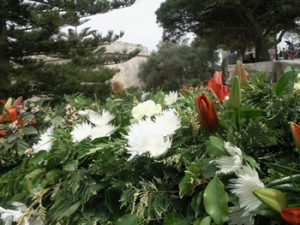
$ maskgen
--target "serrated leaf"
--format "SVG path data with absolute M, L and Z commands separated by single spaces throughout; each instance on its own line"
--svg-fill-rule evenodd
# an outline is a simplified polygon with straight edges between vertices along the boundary
M 211 216 L 215 223 L 219 225 L 222 224 L 228 220 L 229 213 L 228 204 L 228 196 L 224 189 L 224 185 L 223 184 L 217 176 L 215 176 L 210 182 L 205 189 L 203 198 L 204 202 L 204 207 L 207 213 Z
M 133 214 L 127 214 L 118 219 L 118 222 L 117 220 L 116 225 L 137 225 L 138 223 L 138 219 L 137 215 Z
M 179 214 L 173 213 L 171 214 L 170 214 L 165 217 L 163 225 L 190 225 L 190 224 L 187 219 L 183 216 Z

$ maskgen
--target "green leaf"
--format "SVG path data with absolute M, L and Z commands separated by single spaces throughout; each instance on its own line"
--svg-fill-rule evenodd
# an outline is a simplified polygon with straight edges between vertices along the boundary
M 223 156 L 228 154 L 225 149 L 224 147 L 224 143 L 223 139 L 220 138 L 215 136 L 210 136 L 208 141 L 206 143 L 207 148 L 207 152 L 210 157 L 216 157 Z
M 24 151 L 30 147 L 28 143 L 24 141 L 21 141 L 21 140 L 17 142 L 17 146 L 19 150 L 20 149 L 22 151 Z M 23 153 L 24 152 L 20 152 L 21 156 Z
M 292 90 L 296 79 L 296 75 L 294 71 L 292 70 L 288 70 L 288 71 L 284 73 L 277 83 L 275 91 L 278 96 L 288 93 L 290 93 Z
M 197 161 L 192 163 L 185 172 L 185 174 L 183 178 L 181 180 L 179 184 L 179 194 L 180 198 L 181 198 L 186 195 L 192 195 L 194 192 L 195 187 L 199 185 L 201 183 L 201 179 L 198 177 L 200 177 L 203 164 L 203 160 L 199 160 Z
M 198 193 L 193 196 L 190 206 L 191 204 L 191 207 L 195 213 L 195 217 L 196 219 L 199 215 L 200 211 L 200 207 L 202 203 L 202 197 L 203 193 L 201 192 Z
M 118 219 L 118 222 L 117 220 L 116 225 L 137 225 L 138 223 L 138 217 L 134 214 L 127 214 Z
M 171 214 L 170 214 L 165 217 L 163 225 L 190 225 L 190 224 L 187 219 L 183 216 L 179 214 L 173 213 Z
M 261 117 L 263 114 L 264 113 L 260 110 L 254 108 L 248 107 L 242 107 L 238 112 L 240 117 L 247 118 L 252 118 Z
M 194 224 L 195 225 L 210 225 L 211 223 L 211 217 L 209 216 L 204 217 L 206 218 L 200 219 L 200 218 L 195 221 Z
M 12 143 L 16 141 L 18 139 L 18 135 L 14 133 L 10 135 L 9 135 L 7 139 L 8 144 L 9 143 Z
M 81 203 L 81 201 L 80 201 L 76 202 L 76 203 L 72 205 L 59 210 L 55 210 L 57 211 L 53 214 L 53 219 L 55 220 L 59 220 L 63 218 L 64 217 L 66 217 L 71 215 L 76 212 L 79 207 L 80 207 Z
M 23 131 L 25 136 L 26 134 L 27 136 L 30 135 L 37 135 L 38 133 L 37 129 L 31 126 L 28 126 L 24 127 Z
M 228 196 L 224 189 L 224 185 L 216 175 L 210 182 L 205 189 L 203 198 L 204 200 L 204 206 L 207 213 L 211 216 L 215 223 L 219 225 L 222 224 L 227 221 L 229 215 L 228 202 Z

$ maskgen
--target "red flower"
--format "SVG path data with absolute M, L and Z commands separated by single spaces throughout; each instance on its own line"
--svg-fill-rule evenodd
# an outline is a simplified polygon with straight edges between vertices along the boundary
M 213 91 L 220 101 L 223 102 L 226 95 L 227 96 L 228 94 L 228 87 L 225 85 L 223 85 L 222 78 L 222 72 L 220 71 L 216 71 L 214 75 L 212 76 L 208 82 L 208 89 Z
M 293 225 L 300 225 L 300 207 L 288 207 L 290 208 L 286 208 L 282 209 L 280 213 L 282 218 L 287 222 Z
M 290 125 L 292 133 L 295 143 L 298 148 L 300 148 L 300 125 L 293 122 Z
M 6 100 L 2 99 L 0 99 L 0 104 L 5 105 L 6 104 Z
M 195 97 L 196 105 L 197 105 L 198 113 L 201 125 L 206 131 L 210 132 L 215 131 L 218 127 L 218 120 L 215 106 L 213 102 L 204 94 L 200 94 L 202 95 Z
M 5 130 L 1 129 L 0 132 L 0 136 L 5 136 L 7 134 L 7 130 Z
M 12 108 L 7 109 L 7 112 L 9 117 L 12 123 L 13 122 L 15 121 L 18 120 L 19 117 L 18 112 L 16 108 L 10 107 Z
M 14 102 L 12 106 L 12 107 L 16 107 L 22 104 L 23 100 L 22 96 L 21 96 L 17 98 Z

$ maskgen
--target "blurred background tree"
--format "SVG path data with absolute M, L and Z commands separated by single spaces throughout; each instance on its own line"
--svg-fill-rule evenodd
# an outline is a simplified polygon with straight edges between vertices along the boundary
M 103 68 L 103 64 L 116 63 L 126 60 L 136 53 L 126 54 L 104 55 L 105 49 L 98 46 L 109 43 L 118 39 L 123 34 L 115 35 L 109 32 L 106 36 L 102 36 L 95 31 L 85 29 L 79 32 L 75 29 L 70 29 L 67 33 L 61 32 L 61 28 L 65 26 L 77 26 L 87 21 L 81 18 L 100 13 L 104 13 L 111 10 L 132 5 L 135 0 L 45 0 L 0 0 L 0 91 L 1 96 L 23 95 L 23 96 L 42 93 L 49 94 L 54 93 L 58 96 L 64 94 L 69 94 L 79 92 L 83 92 L 90 95 L 95 93 L 99 94 L 108 92 L 110 87 L 105 81 L 111 78 L 116 71 Z M 45 64 L 44 60 L 45 56 L 49 56 L 64 59 L 62 63 L 50 63 Z
M 170 39 L 177 39 L 188 32 L 192 32 L 198 36 L 210 41 L 214 42 L 218 45 L 224 45 L 233 50 L 237 50 L 242 55 L 245 53 L 246 49 L 254 47 L 257 61 L 269 61 L 268 49 L 273 45 L 280 42 L 284 34 L 288 31 L 294 30 L 298 25 L 296 22 L 300 15 L 300 1 L 290 0 L 283 1 L 281 0 L 252 0 L 248 1 L 244 0 L 239 1 L 233 0 L 226 0 L 222 1 L 214 0 L 166 0 L 156 12 L 158 21 L 164 29 L 164 37 Z
M 210 75 L 210 74 L 214 69 L 216 59 L 216 55 L 213 50 L 200 39 L 195 39 L 191 46 L 184 44 L 178 44 L 168 41 L 161 43 L 157 52 L 153 52 L 145 63 L 141 65 L 141 69 L 139 75 L 140 78 L 143 82 L 147 90 L 177 90 L 183 84 L 191 83 L 193 78 L 198 85 L 200 81 L 205 81 Z

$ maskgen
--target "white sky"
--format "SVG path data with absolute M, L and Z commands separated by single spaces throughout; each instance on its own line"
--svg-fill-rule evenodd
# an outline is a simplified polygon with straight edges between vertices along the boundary
M 105 14 L 101 14 L 90 17 L 92 19 L 80 26 L 83 27 L 91 27 L 92 30 L 97 30 L 104 35 L 106 34 L 108 30 L 113 30 L 117 34 L 122 30 L 125 34 L 119 41 L 127 42 L 137 44 L 141 44 L 147 47 L 150 51 L 156 49 L 156 45 L 161 41 L 162 33 L 162 28 L 156 24 L 156 17 L 155 12 L 159 7 L 164 0 L 139 0 L 130 7 L 114 10 Z

